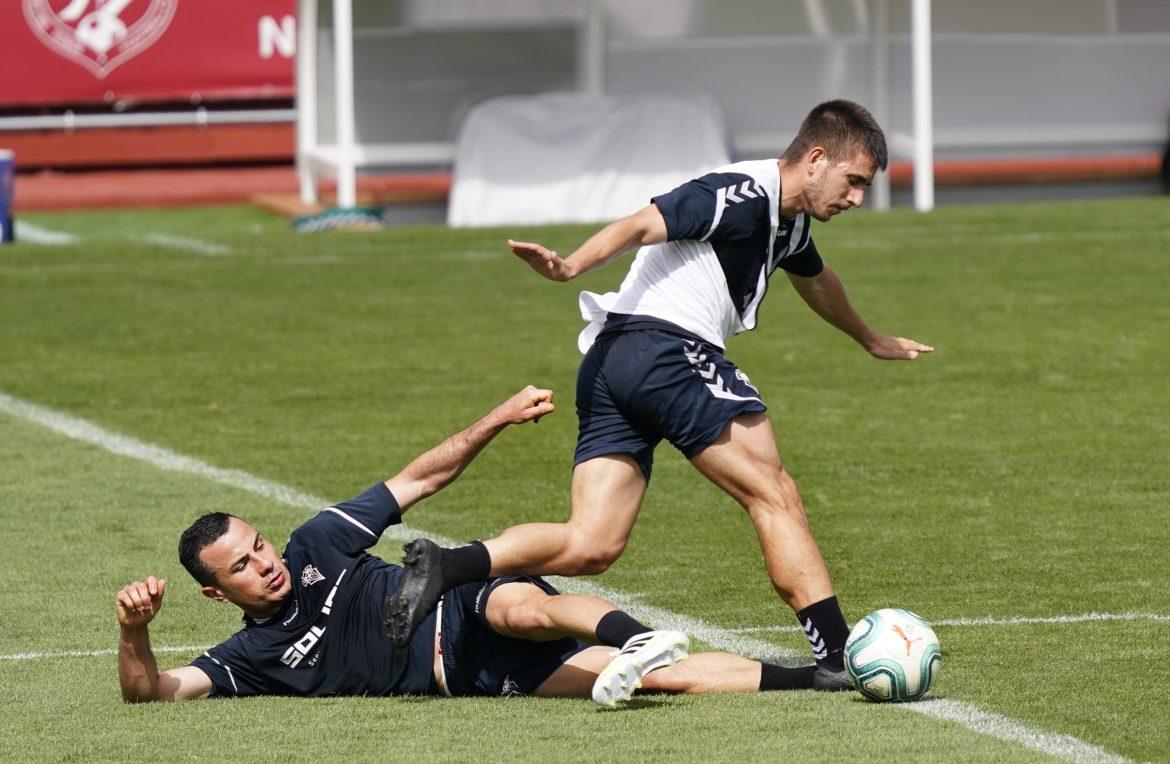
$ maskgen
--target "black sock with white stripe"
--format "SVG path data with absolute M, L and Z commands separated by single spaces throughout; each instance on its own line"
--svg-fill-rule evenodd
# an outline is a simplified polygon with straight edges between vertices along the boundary
M 638 635 L 653 631 L 650 627 L 644 625 L 623 611 L 616 609 L 605 614 L 599 621 L 595 631 L 597 639 L 599 644 L 620 648 L 624 646 L 628 640 Z
M 844 667 L 843 654 L 849 630 L 836 597 L 836 595 L 807 606 L 796 614 L 808 638 L 818 665 L 827 667 L 833 670 L 840 670 Z

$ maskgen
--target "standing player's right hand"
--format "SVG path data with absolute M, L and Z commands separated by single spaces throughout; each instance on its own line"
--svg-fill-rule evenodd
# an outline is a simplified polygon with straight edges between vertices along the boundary
M 125 627 L 135 627 L 144 626 L 152 621 L 161 608 L 167 580 L 148 575 L 146 582 L 136 581 L 122 588 L 118 593 L 116 599 L 116 613 L 119 624 Z
M 562 282 L 569 281 L 575 275 L 570 265 L 557 255 L 557 253 L 537 243 L 521 242 L 509 239 L 508 244 L 514 254 L 521 258 L 540 275 L 553 281 Z

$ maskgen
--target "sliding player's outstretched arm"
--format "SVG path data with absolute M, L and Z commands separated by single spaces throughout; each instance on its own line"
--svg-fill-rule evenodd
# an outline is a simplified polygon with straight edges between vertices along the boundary
M 437 492 L 456 479 L 486 445 L 508 425 L 534 421 L 554 410 L 552 391 L 529 385 L 502 403 L 478 421 L 414 459 L 400 472 L 385 483 L 403 511 L 418 501 Z
M 149 576 L 146 580 L 133 582 L 118 592 L 116 599 L 116 614 L 120 626 L 119 655 L 119 680 L 124 702 L 171 701 L 206 698 L 211 691 L 211 681 L 205 673 L 197 668 L 189 666 L 160 673 L 150 645 L 148 626 L 160 610 L 166 586 L 166 580 Z
M 623 253 L 644 246 L 667 241 L 667 227 L 661 212 L 653 203 L 641 210 L 606 226 L 588 239 L 568 258 L 561 259 L 556 252 L 536 243 L 508 240 L 509 246 L 516 255 L 527 262 L 537 273 L 553 281 L 564 282 L 604 264 Z
M 910 339 L 890 336 L 871 330 L 850 303 L 842 283 L 833 270 L 826 265 L 817 275 L 810 277 L 789 274 L 789 279 L 804 301 L 824 320 L 851 337 L 875 357 L 884 360 L 913 360 L 921 353 L 931 353 L 934 348 Z

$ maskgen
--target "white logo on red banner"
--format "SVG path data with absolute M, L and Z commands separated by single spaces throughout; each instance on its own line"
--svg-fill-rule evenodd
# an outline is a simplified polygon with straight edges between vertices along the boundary
M 29 25 L 40 40 L 53 51 L 87 68 L 95 77 L 102 79 L 117 67 L 146 50 L 166 31 L 176 11 L 178 0 L 23 0 L 24 15 Z

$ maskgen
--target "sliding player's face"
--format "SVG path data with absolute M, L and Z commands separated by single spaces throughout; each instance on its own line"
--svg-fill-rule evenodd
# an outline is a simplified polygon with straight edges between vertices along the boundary
M 846 161 L 834 161 L 820 148 L 814 148 L 809 156 L 808 167 L 809 176 L 805 186 L 805 211 L 817 220 L 824 222 L 843 211 L 861 206 L 867 188 L 872 181 L 876 171 L 876 165 L 863 151 Z
M 273 546 L 248 523 L 233 516 L 230 521 L 228 531 L 200 553 L 201 561 L 214 573 L 215 585 L 203 588 L 203 593 L 210 598 L 234 603 L 253 617 L 265 617 L 275 614 L 291 591 L 291 584 L 287 567 Z

